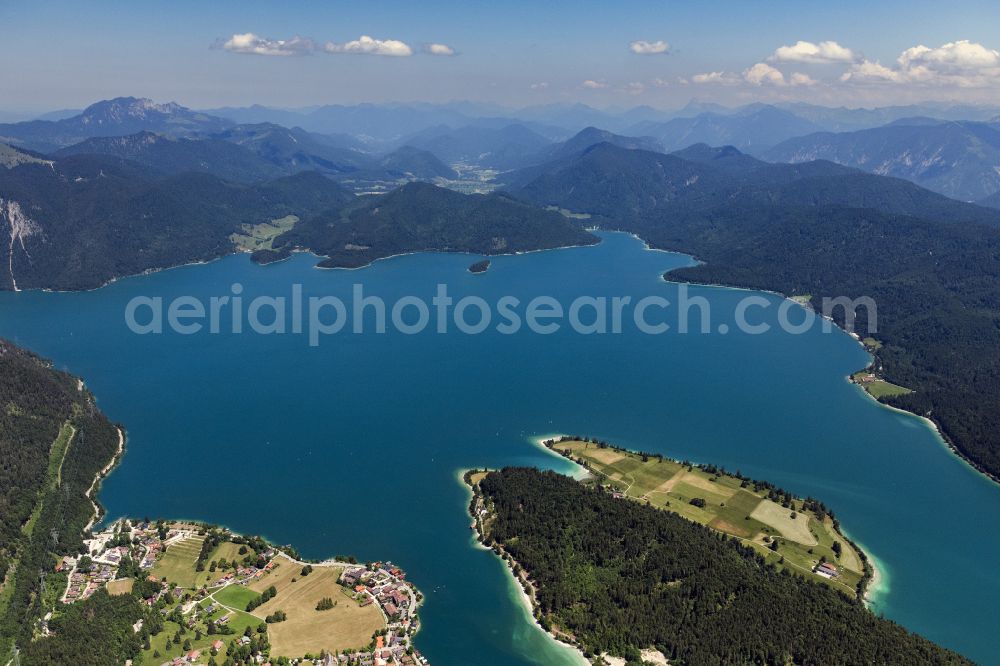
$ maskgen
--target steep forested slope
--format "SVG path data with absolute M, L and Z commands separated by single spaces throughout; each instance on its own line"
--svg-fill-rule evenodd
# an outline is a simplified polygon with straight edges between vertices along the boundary
M 220 139 L 202 138 L 198 139 L 176 138 L 147 132 L 119 137 L 96 137 L 62 149 L 53 155 L 57 159 L 72 155 L 104 155 L 141 164 L 166 175 L 175 175 L 186 172 L 202 172 L 214 175 L 224 180 L 243 182 L 254 182 L 287 175 L 286 170 L 259 157 L 242 146 Z
M 38 288 L 79 289 L 96 287 L 114 278 L 190 262 L 213 259 L 234 251 L 229 236 L 244 224 L 255 224 L 292 214 L 302 217 L 342 205 L 353 198 L 340 187 L 314 171 L 251 186 L 229 183 L 207 173 L 190 172 L 163 178 L 135 163 L 109 157 L 76 154 L 57 161 L 54 165 L 24 164 L 12 169 L 0 169 L 0 234 L 9 241 L 0 244 L 0 288 Z
M 96 407 L 93 396 L 72 377 L 56 371 L 39 358 L 0 339 L 0 467 L 0 569 L 5 575 L 0 601 L 0 657 L 5 661 L 14 642 L 23 650 L 22 664 L 78 663 L 89 664 L 121 663 L 134 654 L 139 643 L 130 626 L 144 614 L 133 596 L 110 601 L 103 593 L 77 608 L 63 624 L 67 629 L 62 654 L 72 659 L 85 655 L 80 652 L 85 623 L 94 621 L 93 610 L 104 608 L 102 635 L 117 634 L 120 638 L 102 645 L 102 652 L 87 653 L 82 661 L 53 659 L 44 642 L 31 643 L 42 613 L 40 598 L 58 555 L 81 553 L 83 531 L 95 511 L 86 493 L 98 473 L 114 458 L 119 445 L 119 432 Z M 33 654 L 49 656 L 32 658 Z

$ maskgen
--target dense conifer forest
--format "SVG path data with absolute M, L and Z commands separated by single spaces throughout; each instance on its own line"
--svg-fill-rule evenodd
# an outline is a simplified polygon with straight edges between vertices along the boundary
M 327 257 L 320 265 L 326 267 L 354 267 L 363 266 L 378 258 L 418 251 L 455 251 L 491 255 L 575 245 L 588 245 L 598 242 L 597 238 L 557 212 L 543 210 L 502 194 L 466 195 L 426 183 L 413 182 L 380 197 L 363 199 L 341 210 L 333 210 L 303 222 L 276 239 L 274 245 L 278 251 L 294 247 L 304 247 Z
M 58 598 L 66 579 L 52 576 L 59 556 L 81 553 L 83 531 L 93 516 L 94 506 L 86 495 L 97 474 L 115 457 L 119 442 L 118 429 L 97 409 L 93 396 L 72 377 L 52 369 L 45 361 L 0 339 L 0 511 L 0 568 L 5 574 L 0 600 L 0 655 L 4 662 L 15 644 L 20 650 L 21 664 L 116 664 L 137 653 L 139 641 L 131 626 L 146 614 L 133 595 L 113 599 L 102 593 L 70 607 L 53 621 L 59 637 L 41 638 L 39 621 L 43 613 L 43 599 Z

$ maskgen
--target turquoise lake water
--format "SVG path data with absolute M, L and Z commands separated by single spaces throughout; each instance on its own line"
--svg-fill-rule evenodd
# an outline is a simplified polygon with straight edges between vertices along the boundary
M 390 300 L 410 294 L 430 298 L 442 282 L 456 298 L 550 295 L 567 304 L 576 296 L 676 296 L 678 287 L 659 278 L 664 270 L 691 263 L 686 256 L 649 251 L 633 237 L 607 233 L 599 246 L 496 258 L 487 274 L 469 275 L 469 255 L 426 254 L 393 258 L 359 271 L 321 271 L 307 254 L 267 267 L 254 266 L 245 255 L 130 279 L 87 293 L 0 293 L 0 333 L 83 377 L 108 415 L 128 428 L 128 452 L 99 495 L 111 516 L 197 518 L 294 545 L 308 558 L 351 553 L 363 559 L 389 559 L 405 568 L 426 596 L 418 645 L 434 665 L 575 664 L 574 658 L 532 625 L 500 560 L 474 545 L 459 469 L 476 466 L 531 465 L 567 470 L 565 463 L 530 443 L 533 437 L 553 433 L 584 434 L 678 458 L 715 463 L 823 500 L 881 566 L 884 584 L 875 601 L 875 610 L 982 663 L 1000 663 L 995 610 L 1000 593 L 1000 489 L 950 454 L 923 421 L 878 406 L 844 378 L 867 363 L 866 352 L 843 332 L 824 333 L 818 324 L 801 336 L 781 332 L 644 335 L 627 326 L 620 335 L 539 334 L 337 334 L 310 348 L 305 336 L 244 334 L 136 335 L 125 326 L 125 304 L 136 295 L 218 297 L 240 282 L 244 297 L 287 295 L 292 283 L 302 283 L 305 295 L 337 295 L 348 301 L 354 283 Z M 691 291 L 710 300 L 714 322 L 730 319 L 743 291 L 699 287 Z M 766 295 L 772 307 L 755 311 L 754 319 L 772 321 L 781 298 Z

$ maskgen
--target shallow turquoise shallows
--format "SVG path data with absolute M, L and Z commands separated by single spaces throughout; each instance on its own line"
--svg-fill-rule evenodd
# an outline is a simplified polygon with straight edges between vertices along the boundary
M 924 421 L 878 406 L 845 378 L 868 363 L 865 351 L 845 333 L 813 327 L 803 334 L 718 332 L 748 291 L 695 287 L 712 304 L 712 333 L 647 335 L 626 324 L 621 335 L 537 334 L 333 334 L 311 348 L 305 335 L 197 334 L 134 335 L 125 325 L 125 305 L 133 296 L 223 296 L 240 282 L 244 297 L 290 295 L 291 284 L 302 283 L 304 294 L 349 297 L 354 284 L 391 301 L 405 295 L 431 297 L 442 282 L 456 299 L 472 293 L 488 299 L 550 295 L 567 304 L 577 296 L 678 297 L 677 286 L 661 280 L 662 271 L 691 263 L 686 256 L 649 251 L 631 236 L 607 233 L 599 246 L 496 258 L 486 274 L 467 273 L 474 256 L 432 254 L 397 257 L 358 271 L 318 271 L 308 254 L 262 268 L 242 256 L 131 279 L 88 293 L 0 293 L 0 332 L 84 378 L 110 417 L 127 427 L 129 450 L 99 495 L 112 516 L 194 518 L 295 545 L 308 558 L 347 554 L 399 563 L 426 595 L 419 646 L 435 666 L 575 663 L 575 657 L 535 628 L 500 561 L 474 544 L 459 470 L 474 466 L 534 465 L 569 471 L 565 463 L 531 443 L 533 437 L 554 433 L 579 433 L 696 462 L 712 462 L 821 499 L 836 511 L 847 531 L 877 559 L 884 581 L 874 603 L 876 611 L 983 663 L 999 663 L 995 612 L 1000 593 L 1000 489 L 951 454 Z M 750 309 L 750 320 L 775 322 L 781 298 L 766 295 L 771 307 Z

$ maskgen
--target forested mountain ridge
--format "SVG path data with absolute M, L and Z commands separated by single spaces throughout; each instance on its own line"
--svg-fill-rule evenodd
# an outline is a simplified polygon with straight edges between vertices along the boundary
M 952 445 L 983 472 L 1000 477 L 1000 230 L 997 211 L 950 200 L 901 180 L 870 175 L 828 163 L 763 166 L 750 162 L 741 167 L 733 154 L 721 159 L 725 166 L 601 145 L 569 163 L 559 163 L 514 193 L 533 202 L 596 215 L 600 224 L 637 233 L 654 247 L 691 253 L 705 263 L 671 273 L 666 278 L 774 290 L 791 295 L 810 294 L 817 309 L 824 297 L 874 297 L 878 305 L 876 366 L 889 381 L 915 390 L 911 394 L 883 399 L 890 404 L 932 418 Z M 862 338 L 869 335 L 863 309 L 855 330 Z
M 551 146 L 540 152 L 536 159 L 540 162 L 546 162 L 573 157 L 600 143 L 608 143 L 624 149 L 638 149 L 656 152 L 663 152 L 663 146 L 657 139 L 647 136 L 624 136 L 594 127 L 587 127 L 565 141 Z
M 308 132 L 299 128 L 288 128 L 269 123 L 235 126 L 207 137 L 236 144 L 258 158 L 287 173 L 309 170 L 313 170 L 332 175 L 351 173 L 374 165 L 374 158 L 359 149 L 359 144 Z
M 110 597 L 103 592 L 67 611 L 67 618 L 53 621 L 65 629 L 59 639 L 35 639 L 38 623 L 52 599 L 64 589 L 67 580 L 52 573 L 58 556 L 83 552 L 82 533 L 94 514 L 94 506 L 86 494 L 100 471 L 114 459 L 120 443 L 119 431 L 97 408 L 93 397 L 74 377 L 53 370 L 47 362 L 0 339 L 0 457 L 5 462 L 0 468 L 0 570 L 5 576 L 0 602 L 0 658 L 6 663 L 13 645 L 18 645 L 20 663 L 27 665 L 63 663 L 88 664 L 122 663 L 139 652 L 140 642 L 131 625 L 146 615 L 135 596 Z M 83 626 L 96 622 L 81 634 Z
M 761 157 L 776 162 L 799 162 L 822 159 L 880 174 L 904 178 L 936 192 L 964 201 L 977 201 L 1000 191 L 1000 125 L 980 122 L 943 122 L 932 119 L 900 121 L 883 127 L 847 133 L 817 133 L 790 139 L 764 152 Z
M 113 157 L 143 165 L 162 175 L 176 175 L 188 172 L 204 172 L 228 181 L 252 183 L 308 171 L 317 171 L 335 178 L 378 180 L 454 178 L 457 174 L 429 152 L 406 146 L 382 156 L 376 156 L 336 145 L 325 137 L 270 125 L 238 126 L 219 134 L 191 137 L 173 137 L 146 131 L 125 136 L 91 138 L 53 153 L 55 159 L 76 155 L 97 155 Z
M 667 150 L 677 150 L 696 143 L 706 143 L 710 145 L 733 145 L 740 149 L 756 153 L 775 145 L 787 139 L 817 131 L 821 128 L 810 121 L 786 110 L 769 105 L 758 104 L 745 107 L 730 113 L 704 112 L 692 117 L 675 118 L 664 122 L 644 122 L 636 124 L 627 131 L 631 134 L 652 136 L 659 140 Z
M 597 243 L 597 239 L 557 212 L 543 210 L 505 195 L 467 195 L 416 181 L 379 197 L 358 197 L 314 170 L 254 184 L 230 183 L 206 172 L 186 171 L 165 177 L 160 170 L 117 156 L 81 154 L 66 156 L 51 163 L 28 163 L 0 171 L 0 229 L 11 241 L 0 245 L 0 288 L 15 289 L 45 288 L 74 290 L 98 287 L 115 278 L 224 256 L 237 250 L 233 235 L 247 233 L 247 228 L 291 215 L 301 220 L 297 226 L 254 254 L 254 259 L 263 263 L 283 258 L 294 248 L 308 249 L 327 256 L 324 266 L 357 266 L 400 252 L 435 250 L 493 254 Z M 383 160 L 377 168 L 405 169 L 410 166 L 435 172 L 450 171 L 434 157 L 417 149 L 399 149 L 396 158 Z M 166 142 L 168 160 L 178 141 L 149 134 L 126 138 L 156 146 Z M 131 149 L 117 138 L 100 142 Z
M 675 210 L 688 211 L 730 205 L 761 205 L 784 206 L 841 205 L 873 209 L 888 213 L 920 215 L 948 222 L 974 222 L 1000 226 L 1000 215 L 993 210 L 953 200 L 900 179 L 884 177 L 825 161 L 817 161 L 798 164 L 770 164 L 742 154 L 734 148 L 714 156 L 698 146 L 667 155 L 643 150 L 629 150 L 607 143 L 600 143 L 573 157 L 513 174 L 511 191 L 518 196 L 541 205 L 556 205 L 574 211 L 601 215 L 615 220 L 630 215 L 647 216 Z
M 190 262 L 214 259 L 235 251 L 230 236 L 245 224 L 256 224 L 293 214 L 304 217 L 342 206 L 354 197 L 332 181 L 313 171 L 254 185 L 233 184 L 206 173 L 189 172 L 165 178 L 136 163 L 110 157 L 79 155 L 57 160 L 54 165 L 24 164 L 12 169 L 0 169 L 0 230 L 11 242 L 0 244 L 0 289 L 44 288 L 79 289 L 95 288 L 115 278 Z
M 979 201 L 978 203 L 983 206 L 1000 209 L 1000 191 Z
M 48 164 L 52 162 L 41 154 L 0 143 L 0 167 L 9 169 L 24 164 Z
M 319 265 L 326 267 L 356 267 L 365 265 L 378 258 L 414 251 L 457 251 L 491 255 L 575 245 L 589 245 L 599 241 L 560 213 L 543 210 L 501 194 L 481 195 L 466 195 L 425 183 L 414 182 L 403 186 L 381 197 L 363 199 L 341 210 L 334 210 L 304 221 L 275 240 L 275 251 L 286 253 L 297 247 L 307 248 L 328 258 Z
M 188 139 L 170 137 L 146 131 L 125 136 L 91 138 L 55 152 L 52 157 L 59 159 L 73 155 L 103 155 L 141 164 L 165 175 L 175 175 L 187 172 L 202 172 L 214 175 L 224 180 L 240 182 L 254 182 L 287 175 L 288 171 L 279 165 L 263 159 L 244 147 L 225 140 L 209 138 Z
M 453 179 L 457 177 L 457 173 L 431 152 L 410 146 L 405 145 L 385 155 L 378 160 L 378 166 L 388 177 L 411 177 L 423 180 L 431 180 L 436 178 Z
M 509 556 L 515 571 L 525 570 L 533 586 L 538 606 L 536 615 L 543 627 L 573 639 L 587 657 L 605 652 L 638 663 L 640 649 L 656 648 L 674 664 L 900 664 L 955 664 L 971 662 L 875 615 L 847 595 L 766 564 L 762 556 L 734 540 L 673 514 L 631 501 L 615 499 L 598 486 L 588 486 L 555 473 L 523 468 L 508 468 L 487 473 L 479 482 L 472 508 L 482 499 L 487 514 L 476 514 L 484 543 Z

